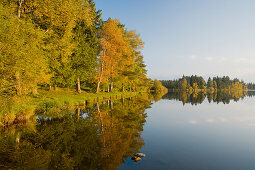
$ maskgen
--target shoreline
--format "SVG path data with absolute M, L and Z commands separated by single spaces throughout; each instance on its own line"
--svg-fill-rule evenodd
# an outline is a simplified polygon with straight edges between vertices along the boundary
M 19 122 L 23 122 L 29 119 L 38 113 L 47 114 L 56 112 L 60 112 L 61 110 L 72 109 L 79 106 L 85 106 L 104 101 L 109 100 L 117 100 L 123 98 L 131 97 L 144 92 L 128 92 L 130 91 L 122 92 L 113 92 L 91 93 L 83 92 L 79 94 L 75 90 L 67 89 L 60 89 L 56 91 L 38 90 L 39 94 L 35 95 L 21 96 L 15 96 L 7 98 L 0 98 L 1 104 L 0 103 L 1 108 L 0 115 L 0 127 L 4 127 L 13 125 Z

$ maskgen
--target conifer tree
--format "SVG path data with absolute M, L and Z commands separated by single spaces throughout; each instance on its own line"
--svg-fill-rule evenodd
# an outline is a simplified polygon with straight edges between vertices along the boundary
M 97 63 L 97 56 L 99 55 L 100 49 L 99 50 L 100 44 L 100 40 L 98 36 L 97 35 L 102 23 L 101 15 L 101 11 L 96 11 L 95 7 L 95 3 L 91 0 L 89 0 L 89 11 L 92 23 L 88 25 L 87 23 L 86 25 L 86 18 L 83 19 L 78 21 L 76 26 L 74 30 L 75 34 L 74 38 L 77 45 L 71 58 L 71 67 L 72 65 L 74 79 L 78 81 L 75 83 L 77 87 L 77 91 L 81 93 L 81 88 L 80 81 L 87 81 L 92 79 L 95 75 Z

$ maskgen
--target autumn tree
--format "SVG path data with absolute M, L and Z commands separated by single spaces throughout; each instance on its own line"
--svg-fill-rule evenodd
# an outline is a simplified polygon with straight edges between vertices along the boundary
M 78 92 L 81 92 L 81 85 L 93 85 L 97 80 L 97 93 L 102 85 L 109 89 L 108 91 L 113 91 L 113 89 L 125 91 L 127 88 L 131 91 L 141 90 L 146 91 L 153 86 L 153 81 L 147 78 L 146 71 L 141 51 L 144 44 L 139 35 L 133 30 L 129 30 L 116 19 L 110 19 L 103 23 L 101 16 L 101 11 L 96 11 L 94 0 L 2 0 L 1 22 L 0 28 L 1 38 L 1 63 L 0 67 L 2 84 L 0 84 L 0 88 L 6 92 L 10 89 L 15 89 L 18 95 L 25 94 L 31 91 L 36 92 L 36 86 L 47 83 L 50 87 L 67 87 L 72 88 L 76 86 Z
M 159 80 L 155 79 L 154 81 L 154 85 L 152 89 L 152 91 L 153 89 L 155 93 L 162 93 L 166 92 L 166 89 Z
M 123 87 L 125 84 L 129 84 L 130 88 L 130 89 L 137 90 L 137 89 L 140 85 L 140 89 L 138 90 L 142 90 L 141 87 L 141 86 L 145 85 L 147 80 L 147 75 L 146 77 L 147 70 L 145 69 L 146 65 L 145 65 L 143 60 L 143 56 L 141 52 L 144 46 L 144 42 L 141 40 L 140 35 L 141 34 L 137 34 L 135 30 L 130 30 L 132 31 L 125 30 L 125 34 L 124 34 L 131 48 L 131 52 L 129 58 L 127 58 L 123 61 L 127 61 L 123 71 L 124 78 L 123 79 Z
M 48 71 L 47 59 L 45 56 L 43 43 L 44 33 L 39 29 L 34 26 L 30 20 L 25 21 L 15 16 L 13 11 L 7 6 L 3 7 L 0 3 L 0 45 L 1 49 L 0 54 L 0 73 L 1 78 L 4 83 L 1 82 L 2 90 L 7 90 L 11 88 L 15 89 L 17 95 L 26 94 L 30 92 L 37 93 L 37 83 L 44 83 L 48 82 L 49 76 L 47 75 Z
M 187 88 L 187 81 L 185 77 L 183 77 L 183 79 L 181 83 L 181 88 L 184 92 Z
M 88 1 L 74 0 L 53 0 L 49 1 L 45 0 L 33 0 L 33 2 L 29 8 L 33 9 L 32 14 L 27 14 L 33 18 L 35 24 L 41 28 L 45 33 L 46 38 L 43 40 L 46 45 L 46 54 L 49 60 L 49 65 L 52 76 L 51 81 L 51 85 L 60 86 L 64 87 L 73 85 L 73 70 L 71 62 L 72 60 L 72 54 L 74 53 L 77 46 L 77 41 L 74 40 L 75 34 L 74 28 L 77 26 L 77 21 L 84 21 L 87 26 L 91 26 L 91 20 L 89 10 L 89 6 Z
M 121 64 L 123 55 L 127 53 L 130 49 L 129 45 L 128 44 L 124 39 L 123 34 L 123 27 L 121 27 L 119 20 L 108 19 L 108 21 L 104 23 L 100 32 L 101 41 L 101 45 L 102 51 L 101 50 L 99 61 L 100 61 L 99 68 L 99 73 L 97 85 L 97 92 L 99 92 L 100 87 L 100 83 L 103 81 L 107 83 L 110 82 L 110 89 L 112 92 L 113 88 L 113 84 L 114 78 L 116 78 L 117 77 L 122 65 Z

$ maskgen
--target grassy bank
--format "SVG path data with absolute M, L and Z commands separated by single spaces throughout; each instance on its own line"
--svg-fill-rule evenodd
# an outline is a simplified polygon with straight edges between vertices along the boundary
M 12 97 L 4 97 L 0 98 L 0 126 L 4 126 L 17 123 L 18 122 L 25 121 L 30 118 L 37 113 L 46 114 L 60 111 L 64 109 L 71 109 L 80 105 L 86 105 L 101 101 L 112 99 L 110 100 L 114 100 L 119 98 L 123 98 L 136 95 L 138 92 L 123 92 L 101 93 L 96 94 L 94 93 L 89 93 L 83 92 L 79 94 L 73 90 L 65 89 L 60 89 L 57 91 L 52 91 L 40 90 L 38 95 L 34 95 L 19 97 L 18 96 Z

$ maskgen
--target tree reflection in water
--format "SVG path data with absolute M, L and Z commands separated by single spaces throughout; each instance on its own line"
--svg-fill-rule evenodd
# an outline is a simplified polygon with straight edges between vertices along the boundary
M 1 129 L 0 140 L 0 169 L 11 169 L 43 169 L 117 169 L 119 165 L 125 161 L 128 157 L 139 151 L 144 144 L 141 134 L 145 121 L 146 115 L 145 110 L 150 107 L 153 96 L 146 94 L 138 96 L 114 101 L 107 101 L 102 103 L 98 103 L 89 107 L 77 108 L 72 114 L 66 110 L 57 114 L 47 115 L 39 115 L 27 125 L 5 128 Z M 155 100 L 159 99 L 158 95 Z
M 224 92 L 206 93 L 202 92 L 196 93 L 191 93 L 191 94 L 184 92 L 170 92 L 163 96 L 162 98 L 164 99 L 173 100 L 182 101 L 183 105 L 187 104 L 185 103 L 190 103 L 193 105 L 195 105 L 203 103 L 207 97 L 209 103 L 213 102 L 217 103 L 221 103 L 221 102 L 225 104 L 229 104 L 231 100 L 235 101 L 236 102 L 245 97 L 250 97 L 255 96 L 255 91 L 231 91 L 233 92 L 227 91 L 222 91 Z

